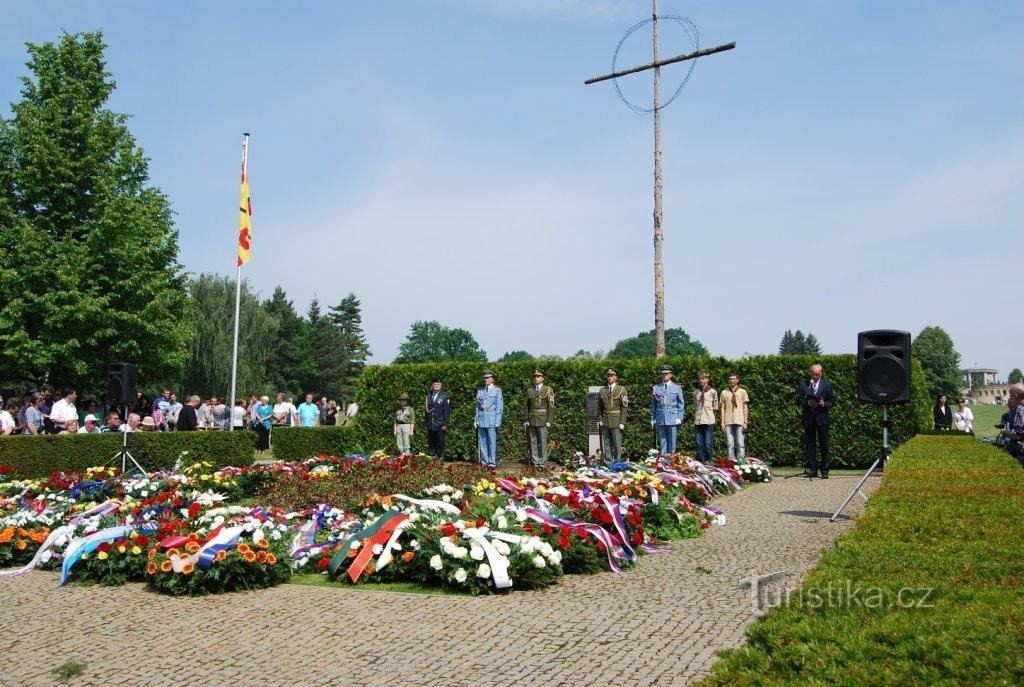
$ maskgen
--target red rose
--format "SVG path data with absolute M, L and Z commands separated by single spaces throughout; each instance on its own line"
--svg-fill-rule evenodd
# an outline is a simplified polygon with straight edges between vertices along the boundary
M 135 544 L 140 547 L 146 547 L 149 542 L 149 538 L 144 535 L 138 535 L 135 540 Z
M 197 518 L 202 509 L 202 505 L 197 502 L 193 502 L 188 509 L 188 516 L 191 520 Z
M 559 546 L 564 549 L 568 549 L 570 546 L 570 540 L 567 536 L 563 535 L 558 537 L 558 542 Z
M 453 524 L 449 522 L 445 522 L 441 527 L 441 531 L 443 535 L 448 536 L 455 534 L 457 530 Z
M 97 548 L 98 552 L 109 552 L 111 548 L 111 544 L 108 542 L 101 542 Z
M 545 523 L 542 526 L 542 530 L 545 535 L 549 535 L 553 533 L 555 531 L 554 530 L 549 524 Z
M 486 523 L 486 521 L 478 518 L 475 522 L 475 526 L 478 528 L 484 527 Z
M 323 557 L 318 559 L 316 565 L 318 570 L 322 571 L 327 569 L 331 560 L 327 557 Z

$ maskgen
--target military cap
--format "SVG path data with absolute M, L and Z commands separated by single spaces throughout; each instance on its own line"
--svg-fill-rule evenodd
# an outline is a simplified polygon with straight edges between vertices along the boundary
M 666 364 L 661 366 L 660 371 L 662 374 L 667 373 L 674 373 L 674 369 L 670 365 Z
M 401 393 L 398 400 L 402 400 L 409 401 L 410 399 L 409 395 L 407 392 L 403 392 L 402 395 Z
M 533 376 L 545 376 L 543 372 L 541 370 L 537 369 L 535 369 L 533 373 Z
M 442 380 L 438 377 L 434 377 L 431 381 L 431 383 L 442 383 Z
M 484 370 L 483 375 L 484 378 L 489 377 L 494 377 L 494 373 L 490 370 Z
M 619 376 L 616 370 L 612 368 L 610 368 L 605 372 L 606 376 L 611 375 Z

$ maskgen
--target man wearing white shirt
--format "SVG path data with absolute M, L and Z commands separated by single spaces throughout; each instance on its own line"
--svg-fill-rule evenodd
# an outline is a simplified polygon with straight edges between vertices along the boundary
M 298 424 L 297 411 L 294 405 L 286 399 L 286 395 L 282 392 L 277 394 L 276 399 L 277 401 L 273 408 L 272 422 L 276 426 L 294 426 Z
M 49 417 L 50 421 L 58 432 L 66 430 L 69 421 L 78 419 L 78 413 L 74 403 L 77 397 L 76 389 L 68 388 L 61 399 L 54 403 L 50 412 Z

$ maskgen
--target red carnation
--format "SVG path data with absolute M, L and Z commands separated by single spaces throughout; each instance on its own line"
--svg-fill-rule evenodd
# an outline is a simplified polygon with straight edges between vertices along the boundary
M 145 535 L 138 535 L 135 540 L 135 544 L 140 547 L 146 547 L 149 542 L 149 538 Z
M 188 516 L 191 520 L 197 518 L 202 509 L 202 505 L 197 502 L 193 502 L 188 509 Z
M 441 527 L 441 531 L 443 535 L 448 536 L 455 534 L 457 530 L 453 524 L 449 522 L 445 522 Z
M 558 537 L 558 542 L 559 546 L 564 549 L 568 549 L 570 546 L 570 540 L 568 536 L 564 535 Z
M 111 544 L 108 542 L 101 542 L 97 548 L 98 552 L 109 552 L 111 548 Z
M 542 526 L 542 530 L 545 535 L 549 535 L 553 533 L 554 530 L 549 524 L 545 523 Z
M 327 569 L 329 565 L 330 559 L 326 557 L 321 557 L 323 558 L 318 559 L 316 565 L 318 570 L 322 571 Z

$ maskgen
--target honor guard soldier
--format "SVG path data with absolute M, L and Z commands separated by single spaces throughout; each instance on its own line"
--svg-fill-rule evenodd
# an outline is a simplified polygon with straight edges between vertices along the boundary
M 553 421 L 554 395 L 552 388 L 544 384 L 544 373 L 536 369 L 533 374 L 534 383 L 527 392 L 527 419 L 525 426 L 527 430 L 530 450 L 530 463 L 538 468 L 546 465 L 548 450 L 548 431 Z
M 618 376 L 616 370 L 608 369 L 606 373 L 606 385 L 601 388 L 598 397 L 598 425 L 603 434 L 604 448 L 608 459 L 614 462 L 620 460 L 621 455 L 622 435 L 627 418 L 627 410 L 629 401 L 627 390 L 617 383 Z
M 489 370 L 484 370 L 484 386 L 477 391 L 476 398 L 476 410 L 474 426 L 477 431 L 480 463 L 490 468 L 495 468 L 497 459 L 497 432 L 502 422 L 503 410 L 503 398 L 501 389 L 494 384 L 494 374 Z
M 682 422 L 685 404 L 681 386 L 673 380 L 674 369 L 669 365 L 663 365 L 660 369 L 662 379 L 659 383 L 653 386 L 651 400 L 651 423 L 656 431 L 660 454 L 668 455 L 675 454 L 676 448 L 678 427 Z
M 450 401 L 448 395 L 442 391 L 442 383 L 440 379 L 433 379 L 432 388 L 426 397 L 426 406 L 428 453 L 443 460 L 445 452 L 446 436 L 450 419 Z
M 413 409 L 409 404 L 410 398 L 408 393 L 403 392 L 399 398 L 399 406 L 395 413 L 395 419 L 393 429 L 394 435 L 396 439 L 396 444 L 401 455 L 411 455 L 410 439 L 414 433 L 415 421 L 415 414 Z

